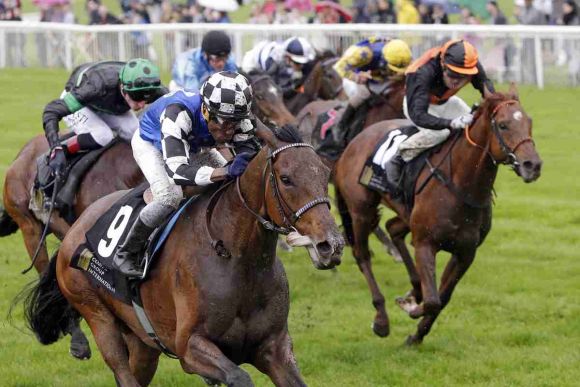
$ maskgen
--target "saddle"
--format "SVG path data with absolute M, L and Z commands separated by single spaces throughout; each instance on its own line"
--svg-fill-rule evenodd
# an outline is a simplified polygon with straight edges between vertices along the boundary
M 50 155 L 50 150 L 39 156 L 36 161 L 37 167 L 37 173 L 31 194 L 31 200 L 29 207 L 37 216 L 41 220 L 46 222 L 53 195 L 56 195 L 55 199 L 54 208 L 59 210 L 60 215 L 71 225 L 76 219 L 74 211 L 74 201 L 79 184 L 86 173 L 91 168 L 104 152 L 116 144 L 119 140 L 116 138 L 104 147 L 99 149 L 87 152 L 75 154 L 67 157 L 67 165 L 59 181 L 57 183 L 55 173 L 49 165 Z M 66 139 L 75 134 L 71 132 L 60 139 Z M 57 192 L 53 192 L 56 186 Z
M 113 269 L 112 261 L 117 249 L 122 245 L 127 236 L 132 225 L 145 205 L 148 194 L 148 183 L 144 183 L 131 190 L 121 198 L 104 214 L 100 218 L 86 234 L 86 243 L 79 246 L 73 255 L 70 266 L 84 272 L 94 286 L 105 289 L 116 298 L 127 304 L 131 304 L 133 299 L 133 283 L 142 280 L 126 277 Z M 183 201 L 178 209 L 170 216 L 166 222 L 154 231 L 149 239 L 145 254 L 141 260 L 141 265 L 144 269 L 144 275 L 145 281 L 153 265 L 158 252 L 165 242 L 183 211 L 200 196 L 196 195 Z
M 359 183 L 368 188 L 381 194 L 387 193 L 394 197 L 399 189 L 402 193 L 401 200 L 409 212 L 413 209 L 414 202 L 415 190 L 417 178 L 425 166 L 428 158 L 432 154 L 438 152 L 441 147 L 444 143 L 432 148 L 426 150 L 410 161 L 403 166 L 401 178 L 395 188 L 390 182 L 385 167 L 392 157 L 397 153 L 398 147 L 403 141 L 418 131 L 415 126 L 407 126 L 395 130 L 389 131 L 377 145 L 364 165 L 359 178 Z

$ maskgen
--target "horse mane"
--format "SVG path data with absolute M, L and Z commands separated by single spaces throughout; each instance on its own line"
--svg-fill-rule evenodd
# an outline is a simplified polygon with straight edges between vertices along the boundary
M 486 98 L 483 99 L 480 106 L 478 108 L 475 113 L 474 121 L 478 119 L 480 115 L 490 115 L 497 104 L 507 99 L 514 98 L 506 93 L 502 93 L 496 91 Z
M 276 127 L 272 129 L 275 136 L 281 141 L 288 143 L 297 143 L 304 142 L 298 130 L 296 125 L 292 124 L 286 124 L 281 127 Z

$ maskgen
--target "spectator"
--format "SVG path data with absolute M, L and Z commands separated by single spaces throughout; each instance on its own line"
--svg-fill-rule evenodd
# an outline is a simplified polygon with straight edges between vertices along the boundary
M 314 9 L 312 2 L 312 0 L 285 0 L 284 3 L 286 9 L 289 10 L 295 10 L 302 14 L 310 12 L 312 12 Z
M 567 25 L 576 25 L 580 24 L 580 21 L 578 13 L 578 7 L 577 3 L 573 0 L 565 0 L 562 6 L 562 10 L 563 14 L 561 19 L 558 24 Z
M 521 59 L 522 63 L 521 70 L 521 78 L 523 82 L 532 83 L 537 83 L 535 57 L 535 44 L 533 38 L 526 38 L 522 40 Z M 545 24 L 546 20 L 544 14 L 533 6 L 533 0 L 525 0 L 523 7 L 516 7 L 514 14 L 519 23 L 526 25 L 540 25 Z
M 421 24 L 433 24 L 433 20 L 431 15 L 432 11 L 431 7 L 425 4 L 422 3 L 418 5 L 418 11 L 420 16 L 420 20 Z
M 525 25 L 542 25 L 546 23 L 545 15 L 539 10 L 533 6 L 533 0 L 525 0 L 523 6 L 519 7 L 519 6 L 514 9 L 514 15 L 519 23 Z
M 367 0 L 355 0 L 352 7 L 353 19 L 353 23 L 371 23 L 370 15 L 374 12 L 374 5 L 369 4 L 367 8 Z
M 207 32 L 203 38 L 201 47 L 195 48 L 178 55 L 173 66 L 172 73 L 172 79 L 169 86 L 170 90 L 184 89 L 188 91 L 198 91 L 202 83 L 211 75 L 217 72 L 224 71 L 237 71 L 237 67 L 234 60 L 231 56 L 231 43 L 229 37 L 222 31 L 214 31 Z
M 507 19 L 503 13 L 500 9 L 497 3 L 497 1 L 488 1 L 487 5 L 486 3 L 486 8 L 490 15 L 490 24 L 497 25 L 504 25 L 508 24 Z
M 89 24 L 93 25 L 122 24 L 121 20 L 108 11 L 107 7 L 93 0 L 89 0 L 87 3 L 87 10 L 89 14 Z
M 378 23 L 397 24 L 397 16 L 395 12 L 393 4 L 393 0 L 375 0 L 374 4 L 376 11 L 371 14 L 371 23 Z
M 399 24 L 419 24 L 421 20 L 419 13 L 412 0 L 398 0 L 397 5 L 397 20 Z
M 434 25 L 435 24 L 449 24 L 448 16 L 444 8 L 441 4 L 434 4 L 433 7 L 432 17 Z

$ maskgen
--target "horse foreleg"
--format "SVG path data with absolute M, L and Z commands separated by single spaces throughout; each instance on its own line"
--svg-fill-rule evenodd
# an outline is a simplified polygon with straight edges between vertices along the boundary
M 404 297 L 397 298 L 397 304 L 404 310 L 408 311 L 410 307 L 422 302 L 421 282 L 415 266 L 414 261 L 409 251 L 405 242 L 405 237 L 410 231 L 409 227 L 400 217 L 394 217 L 386 222 L 385 226 L 392 239 L 394 244 L 400 253 L 412 286 L 412 290 Z
M 149 346 L 144 343 L 133 333 L 128 333 L 123 335 L 129 351 L 129 364 L 133 374 L 141 386 L 148 386 L 153 378 L 156 372 L 160 355 L 160 351 Z
M 303 380 L 297 365 L 292 348 L 292 342 L 287 330 L 269 337 L 262 343 L 256 352 L 254 359 L 254 365 L 262 372 L 268 375 L 272 381 L 277 386 L 307 386 Z
M 394 261 L 397 263 L 402 263 L 403 261 L 401 254 L 390 238 L 386 234 L 378 225 L 373 231 L 374 234 L 379 240 L 382 244 L 388 254 L 392 256 Z
M 254 386 L 250 376 L 243 370 L 237 366 L 224 355 L 218 347 L 206 338 L 194 334 L 190 336 L 187 342 L 185 350 L 180 360 L 182 368 L 185 372 L 198 374 L 205 378 L 220 382 L 233 387 L 239 387 Z
M 372 327 L 375 334 L 381 337 L 385 337 L 389 335 L 389 319 L 385 307 L 385 300 L 382 294 L 374 276 L 371 265 L 371 256 L 368 242 L 368 238 L 375 225 L 370 221 L 371 217 L 361 214 L 353 213 L 352 217 L 353 221 L 353 227 L 355 242 L 353 246 L 353 254 L 360 270 L 364 275 L 372 295 L 372 303 L 376 310 L 376 315 Z

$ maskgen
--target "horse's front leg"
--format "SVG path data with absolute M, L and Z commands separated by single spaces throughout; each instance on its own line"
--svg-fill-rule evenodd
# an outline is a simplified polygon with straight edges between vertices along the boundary
M 213 381 L 218 381 L 232 387 L 243 387 L 254 386 L 250 376 L 226 357 L 216 345 L 206 338 L 193 333 L 188 339 L 184 351 L 180 353 L 180 362 L 183 370 L 188 373 L 194 373 Z M 180 347 L 178 342 L 178 348 Z
M 413 344 L 420 343 L 422 339 L 427 333 L 442 308 L 436 284 L 436 275 L 435 258 L 437 250 L 433 244 L 428 241 L 415 241 L 416 268 L 420 278 L 423 298 L 423 303 L 414 310 L 410 312 L 411 317 L 424 316 L 419 324 L 417 333 L 407 339 L 407 344 Z
M 262 372 L 268 375 L 272 381 L 277 386 L 306 386 L 301 375 L 296 362 L 292 348 L 292 341 L 286 328 L 283 331 L 269 336 L 259 347 L 256 352 L 252 363 Z

